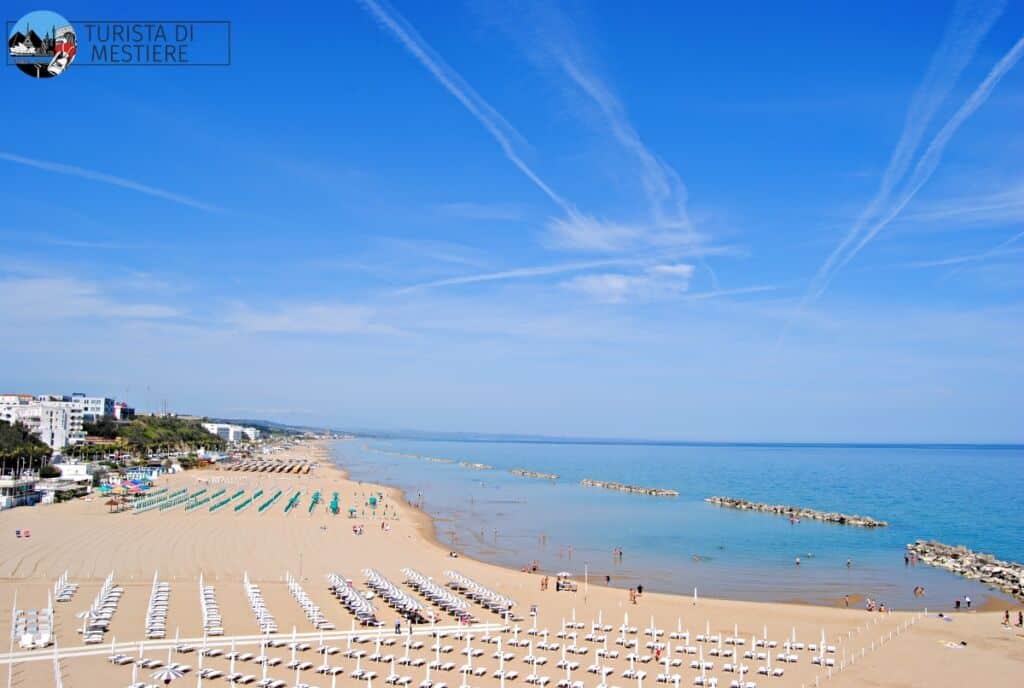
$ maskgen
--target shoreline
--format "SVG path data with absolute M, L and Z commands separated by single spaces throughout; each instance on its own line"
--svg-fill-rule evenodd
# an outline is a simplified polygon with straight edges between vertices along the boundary
M 436 521 L 440 519 L 454 523 L 460 520 L 455 516 L 434 516 L 420 508 L 411 500 L 405 488 L 381 483 L 362 482 L 361 485 L 375 485 L 386 492 L 399 495 L 405 506 L 422 521 L 427 533 L 426 538 L 431 545 L 446 554 L 454 549 L 460 557 L 511 573 L 552 576 L 560 567 L 551 567 L 534 572 L 486 559 L 460 548 L 458 542 L 454 546 L 442 542 Z M 773 597 L 769 599 L 754 599 L 740 596 L 734 597 L 713 596 L 700 598 L 717 601 L 767 605 L 778 604 L 802 606 L 810 608 L 842 608 L 843 596 L 825 598 L 826 602 L 816 603 L 805 599 L 783 596 Z M 1024 608 L 1024 602 L 1011 599 L 1000 599 L 998 591 L 989 591 L 977 608 L 983 611 Z M 600 580 L 607 572 L 594 568 L 590 573 L 590 586 L 620 593 L 625 592 L 624 588 L 613 585 L 606 585 Z M 614 579 L 620 581 L 635 581 L 642 582 L 651 578 L 641 571 L 615 570 Z M 688 599 L 686 593 L 658 590 L 656 585 L 650 590 L 654 593 L 680 599 Z M 351 473 L 332 461 L 329 466 L 350 478 Z M 863 593 L 851 592 L 849 596 L 852 600 L 864 601 Z M 331 457 L 331 449 L 327 440 L 322 445 L 327 455 Z M 392 451 L 383 452 L 406 457 L 409 455 Z M 371 451 L 383 451 L 371 447 Z M 339 440 L 336 442 L 346 442 L 352 440 Z M 582 575 L 574 578 L 582 580 Z
M 350 578 L 358 591 L 366 590 L 367 569 L 378 572 L 449 624 L 451 618 L 405 584 L 407 566 L 444 585 L 451 570 L 517 602 L 518 625 L 527 637 L 533 624 L 554 634 L 567 620 L 638 626 L 639 651 L 649 639 L 643 631 L 653 623 L 667 634 L 678 629 L 744 637 L 748 643 L 763 635 L 782 643 L 795 634 L 801 642 L 816 642 L 823 633 L 836 648 L 834 680 L 838 688 L 877 685 L 952 686 L 981 681 L 995 683 L 1024 669 L 1024 644 L 1006 645 L 1015 636 L 999 626 L 1002 613 L 979 610 L 948 615 L 952 622 L 918 612 L 890 611 L 883 613 L 803 603 L 796 598 L 781 602 L 689 596 L 647 589 L 636 598 L 595 578 L 589 586 L 578 573 L 580 561 L 569 564 L 576 591 L 543 586 L 543 573 L 527 573 L 463 552 L 453 560 L 441 539 L 445 522 L 418 507 L 403 488 L 386 484 L 386 480 L 353 480 L 336 446 L 323 442 L 291 448 L 288 455 L 312 460 L 319 465 L 305 475 L 246 473 L 213 468 L 173 474 L 160 479 L 160 488 L 196 490 L 205 487 L 299 493 L 299 506 L 285 513 L 283 500 L 265 512 L 174 508 L 163 511 L 110 513 L 100 498 L 0 512 L 0 627 L 9 627 L 12 609 L 44 609 L 54 581 L 67 570 L 70 581 L 80 587 L 71 602 L 54 605 L 55 635 L 66 688 L 103 688 L 131 683 L 132 664 L 114 665 L 105 657 L 113 640 L 130 655 L 166 661 L 168 641 L 157 650 L 145 637 L 148 604 L 155 576 L 168 585 L 167 638 L 202 638 L 204 625 L 197 585 L 201 577 L 210 586 L 222 612 L 224 637 L 252 656 L 260 653 L 257 617 L 243 582 L 255 584 L 279 627 L 274 640 L 286 644 L 294 627 L 304 638 L 317 631 L 289 585 L 296 583 L 343 635 L 356 620 L 326 585 L 329 574 Z M 124 593 L 103 639 L 88 656 L 74 654 L 82 645 L 80 613 L 95 599 L 107 574 Z M 823 665 L 815 666 L 806 650 L 798 663 L 785 664 L 785 677 L 770 679 L 775 688 L 813 684 L 826 678 Z M 31 688 L 52 683 L 52 663 L 19 657 L 11 688 Z M 328 661 L 346 671 L 337 677 L 340 688 L 363 688 L 350 675 L 357 660 L 338 654 Z M 489 651 L 479 661 L 489 672 L 474 679 L 473 688 L 500 688 Z M 385 637 L 390 637 L 398 613 L 378 599 L 373 603 Z M 308 511 L 312 494 L 339 492 L 342 513 L 332 515 L 324 501 Z M 481 624 L 499 623 L 501 615 L 473 602 L 469 608 Z M 295 672 L 282 666 L 268 668 L 269 677 L 294 683 Z M 551 665 L 538 672 L 559 679 L 558 651 L 545 655 Z M 624 656 L 603 660 L 617 674 L 629 668 Z M 228 674 L 225 657 L 208 657 L 203 664 Z M 520 650 L 511 666 L 525 676 L 531 668 Z M 717 663 L 712 673 L 723 686 L 735 677 Z M 172 660 L 196 666 L 200 653 L 172 655 Z M 301 682 L 324 687 L 324 679 L 308 670 Z M 945 641 L 967 641 L 971 652 L 951 651 Z M 694 675 L 687 659 L 677 670 L 690 685 Z M 289 649 L 268 648 L 265 654 L 287 661 Z M 241 671 L 259 676 L 261 668 L 242 660 Z M 424 669 L 404 668 L 417 686 Z M 15 528 L 32 530 L 31 539 L 15 539 Z M 53 646 L 35 651 L 32 659 L 52 656 Z M 300 659 L 321 661 L 311 648 Z M 424 648 L 418 657 L 430 661 L 435 654 Z M 0 676 L 4 670 L 5 647 L 0 647 Z M 371 642 L 376 630 L 357 630 Z M 648 665 L 651 681 L 661 667 Z M 601 646 L 589 641 L 591 658 Z M 441 677 L 457 686 L 455 673 Z M 388 665 L 369 666 L 384 674 Z M 587 687 L 595 683 L 580 670 Z M 181 685 L 194 683 L 193 673 Z

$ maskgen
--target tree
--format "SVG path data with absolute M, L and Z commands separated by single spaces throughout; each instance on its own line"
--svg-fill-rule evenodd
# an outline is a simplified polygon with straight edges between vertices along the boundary
M 40 467 L 39 474 L 40 478 L 56 478 L 61 477 L 62 473 L 61 469 L 51 464 L 45 464 Z
M 20 423 L 11 424 L 0 420 L 0 472 L 5 472 L 9 470 L 32 469 L 41 465 L 52 453 L 50 448 Z

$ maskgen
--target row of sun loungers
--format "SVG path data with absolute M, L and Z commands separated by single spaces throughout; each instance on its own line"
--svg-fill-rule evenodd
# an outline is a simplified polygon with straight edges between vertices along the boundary
M 114 614 L 117 610 L 118 604 L 124 591 L 121 587 L 115 586 L 113 580 L 113 571 L 106 578 L 91 607 L 87 614 L 85 624 L 83 628 L 83 643 L 88 644 L 95 644 L 103 642 L 103 636 L 107 631 Z
M 311 600 L 298 581 L 288 572 L 286 572 L 286 581 L 289 591 L 302 608 L 307 618 L 317 630 L 335 630 L 334 624 L 328 621 L 321 611 L 320 607 Z
M 426 576 L 411 568 L 405 568 L 401 570 L 406 579 L 406 584 L 416 590 L 433 604 L 465 623 L 472 623 L 477 620 L 472 616 L 468 602 Z
M 18 640 L 19 647 L 27 650 L 47 647 L 52 643 L 53 619 L 53 609 L 49 606 L 44 609 L 15 610 L 13 624 L 13 634 Z
M 206 585 L 201 573 L 199 583 L 203 628 L 205 635 L 214 636 L 220 636 L 224 635 L 223 622 L 214 586 Z
M 333 572 L 328 575 L 329 588 L 334 595 L 357 619 L 361 624 L 371 626 L 378 626 L 382 624 L 377 620 L 375 610 L 368 600 L 362 597 L 348 581 L 338 574 Z
M 169 583 L 158 581 L 158 573 L 155 573 L 145 621 L 146 629 L 146 638 L 160 640 L 166 638 L 166 622 L 170 589 Z
M 444 573 L 451 581 L 448 586 L 463 593 L 482 606 L 497 613 L 504 613 L 510 610 L 515 605 L 514 601 L 477 583 L 456 571 L 449 570 Z
M 69 582 L 68 572 L 66 570 L 54 584 L 53 592 L 54 598 L 57 602 L 70 602 L 79 586 Z
M 145 498 L 133 502 L 133 513 L 138 514 L 160 507 L 165 501 L 176 498 L 187 493 L 187 489 L 183 488 L 168 493 L 167 488 L 163 488 L 155 492 Z
M 246 461 L 229 466 L 224 470 L 234 471 L 292 474 L 308 474 L 311 468 L 310 464 L 303 462 L 295 462 L 297 463 L 274 461 Z
M 368 587 L 376 593 L 391 607 L 404 617 L 415 623 L 422 623 L 434 620 L 433 612 L 426 610 L 421 603 L 375 570 L 367 568 L 362 571 L 367 580 Z
M 276 621 L 267 608 L 258 585 L 250 582 L 247 572 L 244 575 L 243 585 L 248 599 L 257 619 L 261 633 L 277 633 L 278 629 Z

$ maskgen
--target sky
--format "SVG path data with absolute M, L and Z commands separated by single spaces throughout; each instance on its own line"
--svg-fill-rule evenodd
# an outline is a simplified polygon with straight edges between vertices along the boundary
M 0 114 L 0 391 L 106 394 L 149 409 L 349 428 L 724 441 L 1024 442 L 1024 64 L 1024 6 L 1000 1 L 728 4 L 505 1 L 430 3 L 371 0 L 306 4 L 295 18 L 280 4 L 186 2 L 146 4 L 148 16 L 232 21 L 231 67 L 72 67 L 57 79 L 32 80 L 10 66 L 0 70 L 6 106 Z M 135 3 L 67 2 L 49 7 L 71 20 L 141 18 Z M 37 6 L 7 6 L 11 22 Z

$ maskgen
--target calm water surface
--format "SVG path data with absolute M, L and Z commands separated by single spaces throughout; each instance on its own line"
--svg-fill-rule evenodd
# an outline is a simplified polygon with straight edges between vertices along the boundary
M 691 594 L 695 586 L 707 596 L 833 603 L 847 593 L 867 595 L 896 608 L 949 608 L 957 596 L 1006 599 L 978 584 L 929 567 L 905 567 L 902 549 L 915 539 L 930 538 L 993 553 L 1004 559 L 1024 561 L 1024 447 L 859 447 L 855 446 L 600 444 L 357 439 L 334 444 L 334 459 L 355 478 L 397 486 L 438 520 L 439 538 L 474 557 L 517 568 L 537 559 L 546 572 L 566 570 L 626 587 L 642 583 L 649 589 Z M 702 501 L 713 494 L 871 516 L 888 521 L 890 527 L 870 530 L 808 521 L 793 525 L 784 517 L 718 508 Z M 678 498 L 658 498 L 579 486 L 583 477 L 679 490 Z M 392 452 L 488 464 L 495 468 L 484 470 L 396 455 Z M 512 467 L 558 474 L 555 482 L 518 477 L 508 472 Z M 911 589 L 918 584 L 927 588 L 925 600 L 914 599 Z M 625 549 L 621 563 L 610 556 L 614 546 Z

